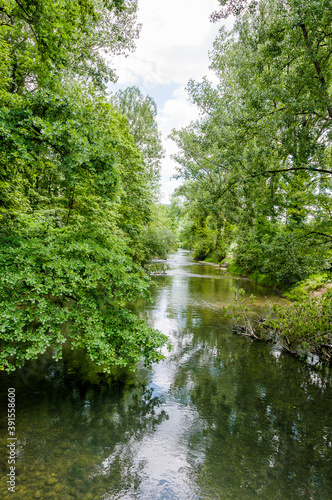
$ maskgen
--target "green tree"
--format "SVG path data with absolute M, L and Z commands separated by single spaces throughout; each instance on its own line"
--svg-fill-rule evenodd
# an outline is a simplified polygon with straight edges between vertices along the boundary
M 4 53 L 0 66 L 2 79 L 0 85 L 0 216 L 1 224 L 0 237 L 2 251 L 0 261 L 0 367 L 11 370 L 51 348 L 55 357 L 60 358 L 62 344 L 67 340 L 73 348 L 84 347 L 89 356 L 106 372 L 113 366 L 133 366 L 142 356 L 148 364 L 161 358 L 159 349 L 167 338 L 149 327 L 124 306 L 128 300 L 148 295 L 149 281 L 140 264 L 134 262 L 137 236 L 150 218 L 152 201 L 141 153 L 129 131 L 126 119 L 110 103 L 103 89 L 113 70 L 106 63 L 101 54 L 108 47 L 113 53 L 131 47 L 137 31 L 134 26 L 136 2 L 110 1 L 55 2 L 51 0 L 31 2 L 8 0 L 1 7 L 0 43 Z
M 331 167 L 330 150 L 331 120 L 331 94 L 332 14 L 328 1 L 318 0 L 305 5 L 298 0 L 278 1 L 263 0 L 258 2 L 220 1 L 223 8 L 214 18 L 236 15 L 234 28 L 229 32 L 222 28 L 214 44 L 211 67 L 220 79 L 216 88 L 205 80 L 201 83 L 190 81 L 188 87 L 192 100 L 199 106 L 203 119 L 185 130 L 174 132 L 173 136 L 180 147 L 180 152 L 176 158 L 179 164 L 179 174 L 186 180 L 179 192 L 187 198 L 186 206 L 200 218 L 210 215 L 223 227 L 236 223 L 238 230 L 233 233 L 241 253 L 245 252 L 248 231 L 257 238 L 254 247 L 268 250 L 274 241 L 284 242 L 283 253 L 287 255 L 288 232 L 293 234 L 302 250 L 298 255 L 299 263 L 303 252 L 309 256 L 319 248 L 322 259 L 313 266 L 313 259 L 307 259 L 308 265 L 301 265 L 301 277 L 316 268 L 329 266 L 331 237 L 330 211 Z M 256 269 L 262 269 L 262 261 L 256 261 Z
M 144 96 L 138 87 L 134 86 L 116 92 L 114 96 L 114 101 L 120 110 L 127 118 L 130 130 L 134 138 L 136 144 L 142 153 L 146 170 L 152 187 L 156 188 L 159 183 L 160 175 L 161 161 L 165 154 L 162 145 L 161 134 L 158 130 L 156 119 L 157 113 L 157 107 L 155 102 L 151 96 Z
M 37 86 L 54 85 L 65 73 L 84 79 L 91 78 L 98 86 L 103 85 L 110 79 L 114 80 L 115 76 L 114 72 L 105 61 L 103 54 L 108 52 L 112 54 L 133 49 L 139 30 L 139 25 L 135 24 L 136 18 L 136 2 L 125 0 L 82 0 L 78 2 L 71 0 L 64 0 L 60 2 L 53 0 L 34 0 L 33 2 L 25 0 L 7 0 L 1 3 L 1 26 L 3 34 L 10 47 L 11 83 L 11 92 L 21 92 L 25 89 L 33 90 Z
M 168 254 L 177 247 L 177 241 L 176 237 L 177 229 L 177 222 L 172 211 L 172 209 L 169 205 L 157 204 L 155 203 L 152 208 L 151 219 L 149 223 L 142 232 L 141 239 L 141 243 L 145 261 L 155 258 L 166 259 Z

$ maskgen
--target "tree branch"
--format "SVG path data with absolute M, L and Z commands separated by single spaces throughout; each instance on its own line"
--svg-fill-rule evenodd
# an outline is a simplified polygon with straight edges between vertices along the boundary
M 276 173 L 280 173 L 285 172 L 302 170 L 312 172 L 317 172 L 331 174 L 332 176 L 332 170 L 320 169 L 312 167 L 292 167 L 287 169 L 271 170 L 267 170 L 266 173 L 272 173 L 272 174 Z M 260 175 L 265 175 L 263 174 L 257 174 Z
M 327 109 L 330 117 L 332 120 L 332 107 L 330 103 L 330 97 L 328 91 L 327 85 L 319 62 L 315 56 L 312 46 L 311 41 L 310 43 L 308 32 L 304 23 L 300 23 L 300 27 L 302 31 L 306 46 L 316 70 L 318 77 L 322 87 L 327 106 Z

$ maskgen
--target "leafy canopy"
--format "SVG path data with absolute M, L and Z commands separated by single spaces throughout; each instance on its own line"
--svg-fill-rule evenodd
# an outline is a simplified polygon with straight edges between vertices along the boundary
M 165 337 L 149 327 L 125 306 L 128 301 L 148 295 L 149 280 L 140 265 L 137 248 L 138 237 L 151 217 L 152 195 L 142 154 L 129 130 L 126 118 L 117 111 L 103 90 L 108 79 L 114 76 L 103 53 L 131 50 L 139 29 L 135 24 L 136 2 L 128 1 L 72 0 L 21 1 L 7 0 L 1 6 L 0 43 L 2 50 L 0 92 L 0 237 L 2 250 L 0 260 L 0 366 L 7 371 L 22 366 L 27 359 L 33 359 L 50 347 L 56 359 L 61 357 L 62 346 L 67 340 L 72 347 L 84 347 L 88 355 L 105 371 L 110 372 L 112 366 L 132 367 L 142 356 L 147 364 L 161 359 L 160 348 L 165 342 Z
M 328 0 L 318 0 L 304 3 L 298 0 L 265 0 L 249 2 L 233 1 L 220 1 L 222 9 L 215 18 L 236 15 L 234 27 L 230 32 L 221 27 L 211 55 L 211 66 L 220 81 L 215 87 L 205 79 L 199 83 L 190 80 L 188 87 L 191 98 L 201 111 L 201 119 L 185 129 L 173 132 L 172 136 L 181 150 L 175 157 L 178 163 L 179 176 L 186 181 L 176 194 L 184 197 L 183 212 L 189 223 L 186 227 L 187 239 L 206 241 L 200 235 L 211 229 L 213 234 L 209 251 L 219 248 L 221 241 L 235 252 L 235 259 L 247 270 L 268 273 L 277 286 L 287 286 L 317 270 L 329 268 L 331 255 L 331 193 L 332 47 L 332 12 Z M 283 255 L 280 259 L 270 259 L 270 255 Z

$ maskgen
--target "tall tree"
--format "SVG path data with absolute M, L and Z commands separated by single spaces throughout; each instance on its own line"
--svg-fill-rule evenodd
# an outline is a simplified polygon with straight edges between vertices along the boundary
M 161 359 L 159 349 L 166 340 L 164 336 L 149 327 L 125 307 L 126 301 L 147 295 L 149 281 L 141 266 L 134 262 L 134 236 L 149 219 L 152 201 L 140 152 L 128 128 L 127 121 L 110 103 L 103 90 L 111 71 L 98 51 L 109 46 L 113 52 L 128 47 L 129 34 L 135 35 L 130 19 L 134 19 L 135 2 L 88 1 L 76 2 L 65 0 L 59 3 L 52 0 L 30 2 L 9 0 L 2 3 L 0 34 L 0 43 L 4 50 L 0 70 L 4 78 L 0 84 L 0 216 L 1 222 L 0 237 L 2 250 L 0 260 L 0 368 L 11 370 L 51 348 L 55 357 L 60 357 L 63 342 L 69 341 L 72 347 L 84 347 L 90 357 L 107 372 L 112 365 L 132 367 L 143 356 L 147 363 Z
M 214 44 L 211 67 L 215 70 L 220 82 L 216 89 L 205 80 L 201 83 L 189 82 L 189 89 L 192 99 L 201 107 L 204 118 L 191 129 L 173 134 L 182 151 L 178 157 L 181 175 L 187 179 L 182 193 L 197 191 L 204 185 L 212 184 L 206 190 L 209 196 L 214 193 L 214 206 L 222 206 L 225 220 L 229 223 L 237 219 L 239 252 L 245 252 L 249 234 L 253 234 L 261 256 L 275 246 L 285 250 L 293 236 L 300 244 L 293 246 L 292 255 L 302 270 L 292 279 L 298 279 L 314 265 L 312 259 L 303 264 L 310 253 L 310 245 L 320 247 L 322 257 L 320 265 L 328 262 L 331 242 L 330 200 L 331 176 L 330 148 L 331 120 L 330 105 L 331 97 L 332 11 L 327 1 L 319 0 L 305 4 L 297 0 L 277 1 L 264 0 L 257 2 L 220 2 L 224 7 L 219 16 L 236 15 L 235 26 L 229 33 L 222 28 Z M 252 259 L 250 265 L 270 272 L 272 268 L 257 257 Z M 280 265 L 287 268 L 285 259 Z
M 10 46 L 11 84 L 11 92 L 19 92 L 25 89 L 32 90 L 41 85 L 52 85 L 65 73 L 84 79 L 90 78 L 100 86 L 115 78 L 114 70 L 105 62 L 104 52 L 112 54 L 134 49 L 134 40 L 138 37 L 140 26 L 136 24 L 136 12 L 137 2 L 129 0 L 82 0 L 78 2 L 71 0 L 64 0 L 60 2 L 53 0 L 6 0 L 1 2 L 1 25 L 3 36 Z
M 158 130 L 156 119 L 157 113 L 157 107 L 155 102 L 151 96 L 144 96 L 138 87 L 134 86 L 116 92 L 114 99 L 115 104 L 119 107 L 119 109 L 127 118 L 130 130 L 138 147 L 142 153 L 147 173 L 151 182 L 152 186 L 156 187 L 159 182 L 160 175 L 161 161 L 165 154 L 162 145 L 161 134 Z

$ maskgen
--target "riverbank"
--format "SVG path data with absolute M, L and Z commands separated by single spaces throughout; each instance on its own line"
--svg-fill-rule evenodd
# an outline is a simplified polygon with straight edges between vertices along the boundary
M 305 359 L 312 363 L 332 363 L 332 284 L 327 273 L 313 275 L 291 287 L 280 290 L 276 289 L 269 277 L 258 272 L 250 273 L 233 262 L 226 267 L 225 262 L 220 263 L 200 261 L 200 263 L 217 267 L 229 275 L 233 275 L 253 281 L 272 290 L 286 299 L 287 303 L 270 307 L 267 304 L 261 317 L 257 319 L 252 317 L 250 309 L 241 298 L 241 290 L 236 292 L 233 306 L 231 306 L 231 316 L 235 319 L 234 333 L 249 337 L 253 339 L 276 344 L 295 356 Z
M 259 317 L 255 317 L 251 308 L 242 296 L 244 291 L 240 289 L 235 291 L 234 304 L 227 309 L 234 320 L 233 332 L 254 339 L 277 345 L 292 354 L 315 364 L 322 363 L 332 364 L 332 290 L 330 286 L 323 291 L 318 291 L 313 295 L 301 297 L 297 301 L 284 304 L 277 304 L 271 305 L 267 303 Z
M 210 265 L 216 267 L 230 274 L 249 279 L 260 285 L 266 286 L 292 302 L 311 297 L 320 297 L 332 287 L 332 278 L 326 273 L 317 273 L 308 277 L 308 278 L 288 287 L 280 288 L 276 288 L 275 284 L 269 276 L 258 272 L 258 271 L 251 272 L 242 267 L 231 260 L 226 258 L 223 262 L 201 261 L 197 263 Z
M 221 270 L 230 275 L 234 275 L 244 279 L 248 279 L 253 281 L 258 284 L 269 288 L 273 290 L 276 294 L 283 295 L 287 290 L 281 290 L 276 288 L 271 278 L 256 271 L 251 273 L 246 270 L 237 264 L 231 261 L 231 262 L 226 261 L 221 262 L 203 261 L 197 261 L 197 263 L 209 265 L 215 267 L 217 267 Z M 286 294 L 284 298 L 288 298 Z

